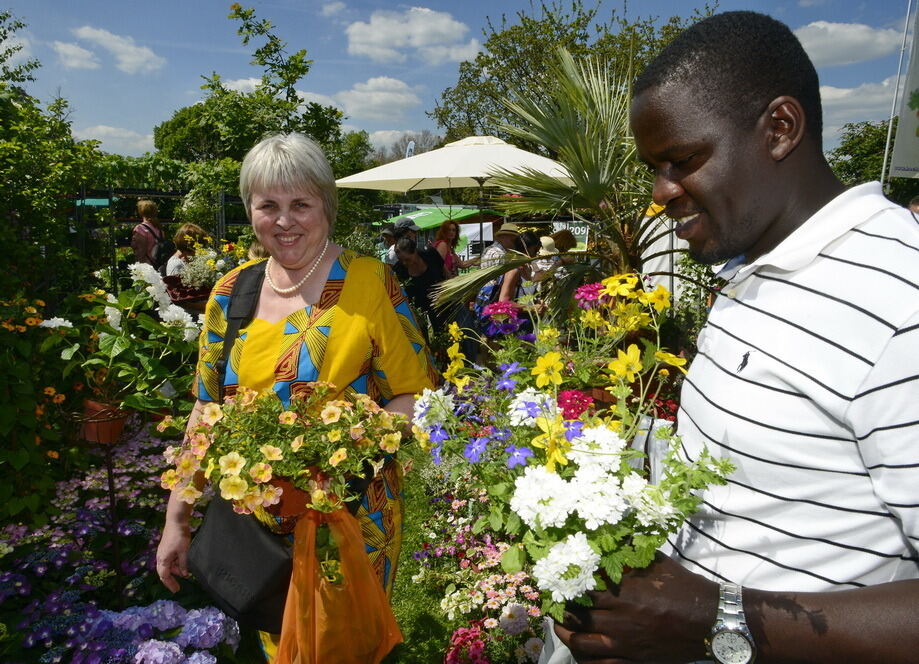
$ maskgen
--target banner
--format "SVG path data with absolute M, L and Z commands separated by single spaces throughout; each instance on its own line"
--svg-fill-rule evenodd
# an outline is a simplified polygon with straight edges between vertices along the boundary
M 916 31 L 919 24 L 919 13 L 917 11 L 913 31 L 913 40 L 906 79 L 901 101 L 895 141 L 892 155 L 890 177 L 915 178 L 919 177 L 919 35 Z

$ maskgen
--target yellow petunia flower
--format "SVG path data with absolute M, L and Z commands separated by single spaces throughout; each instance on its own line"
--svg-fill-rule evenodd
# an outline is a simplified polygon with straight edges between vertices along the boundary
M 220 405 L 214 402 L 210 402 L 202 409 L 201 421 L 206 424 L 212 426 L 224 416 Z
M 222 456 L 218 459 L 219 467 L 222 475 L 229 476 L 234 476 L 239 475 L 246 463 L 246 459 L 238 453 L 234 451 Z
M 221 493 L 221 497 L 227 500 L 242 500 L 246 494 L 248 487 L 246 481 L 237 475 L 233 475 L 222 479 L 219 484 L 219 488 Z
M 329 442 L 337 442 L 341 440 L 341 431 L 337 429 L 333 429 L 327 433 L 326 438 Z
M 550 384 L 556 385 L 560 385 L 562 381 L 561 372 L 563 365 L 561 361 L 561 353 L 553 351 L 537 358 L 535 367 L 531 370 L 531 374 L 536 376 L 536 385 L 540 388 Z
M 295 437 L 292 441 L 290 446 L 292 451 L 296 452 L 301 448 L 304 443 L 304 435 L 301 434 Z
M 320 414 L 320 418 L 324 424 L 332 424 L 338 422 L 341 416 L 342 412 L 341 408 L 332 404 L 327 404 Z
M 631 344 L 624 353 L 620 348 L 617 352 L 617 358 L 610 362 L 607 367 L 613 374 L 619 377 L 625 378 L 627 382 L 633 382 L 637 374 L 641 372 L 642 368 L 640 350 L 636 344 Z
M 331 466 L 336 467 L 343 461 L 347 458 L 347 450 L 343 447 L 336 450 L 329 458 L 328 462 Z
M 184 502 L 188 504 L 193 504 L 201 497 L 202 493 L 191 483 L 190 483 L 180 488 L 177 492 L 177 497 Z
M 278 417 L 279 422 L 286 425 L 293 425 L 296 421 L 298 417 L 297 413 L 292 411 L 285 411 L 280 413 Z
M 283 459 L 283 454 L 281 449 L 272 445 L 267 444 L 261 446 L 259 449 L 260 452 L 267 461 L 279 461 Z
M 400 432 L 393 432 L 382 436 L 379 445 L 384 452 L 391 454 L 397 452 L 400 446 L 401 434 Z
M 263 462 L 260 462 L 255 464 L 250 468 L 249 473 L 253 480 L 254 481 L 259 484 L 267 482 L 272 478 L 272 469 L 270 465 Z

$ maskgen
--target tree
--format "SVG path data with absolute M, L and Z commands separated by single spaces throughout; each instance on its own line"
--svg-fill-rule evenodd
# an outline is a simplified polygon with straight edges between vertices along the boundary
M 846 184 L 851 186 L 880 179 L 884 152 L 888 130 L 888 120 L 876 122 L 846 123 L 842 129 L 842 138 L 838 147 L 828 153 L 828 162 L 838 177 Z M 919 195 L 919 179 L 894 177 L 888 179 L 889 189 L 886 194 L 890 199 L 904 206 L 914 197 Z M 891 147 L 896 136 L 897 118 L 894 118 L 894 125 L 891 137 Z M 889 178 L 892 150 L 888 157 L 887 174 Z
M 460 63 L 457 83 L 444 91 L 430 115 L 446 133 L 447 142 L 471 135 L 493 135 L 533 151 L 539 151 L 541 146 L 514 135 L 502 128 L 511 118 L 502 102 L 514 91 L 530 97 L 547 94 L 554 83 L 550 71 L 556 47 L 563 47 L 575 58 L 593 55 L 610 62 L 629 59 L 633 63 L 636 72 L 689 24 L 713 12 L 709 5 L 688 19 L 674 16 L 662 22 L 652 17 L 630 21 L 612 12 L 607 20 L 599 20 L 599 5 L 591 9 L 585 8 L 582 0 L 570 0 L 570 5 L 564 5 L 562 0 L 540 0 L 538 6 L 531 0 L 530 12 L 520 11 L 516 13 L 517 23 L 512 25 L 505 14 L 497 25 L 489 19 L 484 34 L 484 48 L 474 59 Z
M 439 147 L 443 145 L 443 141 L 442 137 L 435 134 L 427 129 L 417 132 L 406 132 L 391 144 L 387 151 L 383 150 L 378 161 L 381 163 L 386 163 L 405 158 L 407 149 L 410 142 L 414 142 L 413 154 L 420 154 Z
M 24 28 L 25 24 L 21 20 L 14 18 L 11 12 L 0 10 L 0 80 L 4 81 L 12 89 L 20 93 L 25 93 L 20 86 L 26 82 L 35 80 L 31 72 L 40 67 L 40 62 L 36 59 L 30 59 L 15 65 L 11 65 L 12 58 L 23 49 L 22 44 L 15 39 L 15 33 Z

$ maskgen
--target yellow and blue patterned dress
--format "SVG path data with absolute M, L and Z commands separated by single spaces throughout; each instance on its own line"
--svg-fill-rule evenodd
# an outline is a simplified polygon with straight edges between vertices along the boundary
M 261 392 L 272 388 L 285 404 L 311 381 L 327 381 L 341 388 L 338 397 L 347 399 L 361 392 L 383 404 L 398 394 L 415 394 L 432 385 L 436 377 L 430 356 L 401 288 L 389 267 L 377 260 L 345 250 L 334 263 L 319 301 L 273 324 L 257 318 L 240 331 L 231 353 L 225 376 L 225 396 L 233 395 L 241 384 Z M 401 544 L 402 526 L 402 481 L 400 465 L 390 462 L 368 487 L 357 513 L 370 563 L 390 596 Z M 222 358 L 229 303 L 239 267 L 216 283 L 207 305 L 200 342 L 197 395 L 201 401 L 216 401 L 218 393 L 216 363 Z M 262 636 L 267 655 L 273 656 L 273 640 Z

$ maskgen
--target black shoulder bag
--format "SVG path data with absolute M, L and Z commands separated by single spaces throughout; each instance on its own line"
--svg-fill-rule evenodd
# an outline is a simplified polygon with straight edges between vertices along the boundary
M 280 633 L 292 569 L 291 546 L 288 537 L 271 533 L 254 516 L 235 513 L 230 502 L 217 495 L 211 501 L 202 524 L 196 533 L 188 552 L 188 566 L 199 583 L 221 610 L 244 626 L 272 633 Z M 226 369 L 238 332 L 253 318 L 264 278 L 266 261 L 242 269 L 232 290 L 222 357 L 217 363 L 219 401 L 223 403 Z

